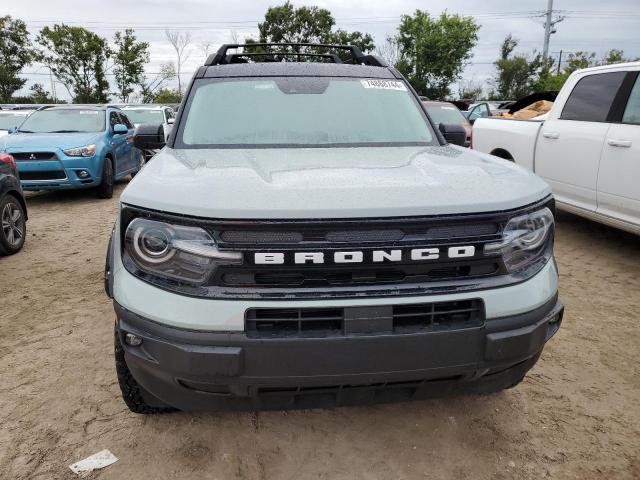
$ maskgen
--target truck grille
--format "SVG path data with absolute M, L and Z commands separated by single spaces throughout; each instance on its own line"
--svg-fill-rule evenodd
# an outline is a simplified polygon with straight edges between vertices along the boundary
M 246 332 L 249 337 L 258 338 L 306 337 L 310 338 L 382 333 L 393 334 L 407 334 L 430 331 L 457 329 L 481 326 L 484 321 L 484 305 L 480 299 L 470 300 L 370 307 L 320 308 L 268 308 L 250 309 L 246 311 Z
M 482 244 L 500 239 L 501 224 L 491 219 L 483 222 L 439 221 L 412 218 L 402 219 L 321 222 L 305 221 L 259 222 L 235 223 L 221 226 L 214 234 L 220 248 L 245 252 L 244 265 L 220 267 L 209 281 L 207 285 L 235 288 L 260 288 L 269 289 L 284 288 L 317 289 L 321 288 L 408 284 L 491 276 L 502 273 L 501 259 L 496 257 L 484 257 L 479 253 L 472 258 L 418 262 L 405 259 L 401 262 L 325 264 L 304 264 L 256 265 L 253 261 L 254 252 L 270 252 L 325 251 L 328 257 L 335 251 L 354 250 L 366 252 L 377 249 L 432 247 L 446 247 L 456 245 L 475 245 L 477 253 L 482 251 Z
M 16 161 L 52 160 L 56 160 L 58 158 L 54 152 L 15 152 L 17 153 L 12 153 L 12 155 Z

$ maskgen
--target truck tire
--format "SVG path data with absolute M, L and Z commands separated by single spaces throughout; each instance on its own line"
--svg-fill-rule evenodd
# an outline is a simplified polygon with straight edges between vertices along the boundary
M 114 337 L 114 350 L 117 376 L 123 399 L 125 403 L 131 412 L 141 414 L 148 414 L 169 413 L 177 410 L 169 407 L 158 407 L 150 405 L 144 400 L 140 386 L 133 377 L 125 361 L 125 353 L 116 330 Z
M 112 198 L 113 194 L 113 167 L 111 158 L 106 157 L 103 164 L 103 168 L 101 178 L 101 182 L 96 191 L 98 198 L 107 199 Z
M 0 201 L 0 255 L 9 255 L 17 253 L 23 247 L 26 236 L 26 220 L 24 210 L 19 200 L 11 194 L 6 194 Z

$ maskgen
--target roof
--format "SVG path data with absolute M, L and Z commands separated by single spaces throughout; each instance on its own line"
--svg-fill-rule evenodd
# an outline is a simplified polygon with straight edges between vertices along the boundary
M 583 69 L 576 70 L 573 74 L 580 74 L 585 73 L 603 71 L 601 72 L 609 71 L 632 70 L 640 70 L 640 61 L 636 61 L 634 62 L 630 62 L 613 64 L 591 67 Z
M 42 109 L 55 110 L 90 110 L 103 111 L 108 108 L 119 109 L 119 107 L 113 105 L 107 104 L 101 104 L 103 105 L 95 104 L 61 104 L 59 105 L 50 105 L 42 107 Z
M 138 104 L 140 105 L 127 105 L 123 107 L 121 107 L 123 111 L 124 110 L 160 110 L 166 108 L 171 108 L 170 106 L 164 105 L 142 104 Z
M 332 77 L 376 78 L 389 79 L 397 79 L 392 69 L 384 67 L 361 65 L 312 62 L 260 62 L 262 63 L 227 64 L 201 67 L 195 78 L 242 77 L 289 76 Z
M 422 101 L 423 104 L 427 106 L 455 106 L 453 103 L 445 101 Z

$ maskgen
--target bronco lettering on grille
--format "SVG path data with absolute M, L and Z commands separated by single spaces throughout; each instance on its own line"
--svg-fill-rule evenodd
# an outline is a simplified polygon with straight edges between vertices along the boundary
M 399 262 L 405 260 L 420 261 L 474 257 L 475 253 L 475 246 L 455 246 L 442 250 L 438 248 L 426 248 L 379 250 L 374 250 L 366 252 L 360 251 L 308 252 L 294 252 L 290 263 L 299 264 L 322 264 L 331 262 L 336 264 L 347 263 L 359 263 L 368 262 L 372 263 Z M 275 265 L 286 263 L 286 257 L 284 252 L 255 252 L 254 257 L 254 264 Z

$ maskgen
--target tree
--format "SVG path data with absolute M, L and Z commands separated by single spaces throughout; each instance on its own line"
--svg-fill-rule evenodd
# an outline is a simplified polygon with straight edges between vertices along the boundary
M 143 82 L 145 63 L 149 61 L 149 44 L 146 42 L 137 42 L 133 29 L 126 29 L 124 33 L 116 32 L 114 38 L 116 49 L 113 53 L 114 66 L 113 71 L 118 91 L 117 95 L 123 103 L 127 103 L 134 90 L 134 86 Z
M 592 52 L 576 51 L 578 52 L 573 52 L 568 55 L 567 65 L 564 70 L 565 73 L 571 73 L 576 70 L 586 68 L 595 65 L 596 53 Z
M 518 99 L 530 94 L 533 90 L 533 84 L 538 78 L 543 68 L 543 64 L 542 55 L 534 53 L 533 59 L 523 55 L 514 55 L 513 53 L 518 44 L 518 40 L 508 35 L 502 43 L 500 58 L 495 62 L 497 74 L 493 82 L 495 89 L 489 96 L 493 99 Z M 550 64 L 548 64 L 546 69 L 548 72 Z
M 175 65 L 171 62 L 161 66 L 159 71 L 152 79 L 147 80 L 145 76 L 140 84 L 141 89 L 140 94 L 142 103 L 148 103 L 153 102 L 155 97 L 159 91 L 165 88 L 168 81 L 176 77 Z
M 376 55 L 382 58 L 390 65 L 396 65 L 400 57 L 400 52 L 399 45 L 395 41 L 394 37 L 388 35 L 385 40 L 382 44 L 376 46 Z
M 472 56 L 471 51 L 478 41 L 477 33 L 480 27 L 471 17 L 464 17 L 457 14 L 453 15 L 443 12 L 438 19 L 432 18 L 427 11 L 416 10 L 413 16 L 403 15 L 394 40 L 400 47 L 400 58 L 396 66 L 406 77 L 419 94 L 434 98 L 447 98 L 450 93 L 450 85 L 458 79 L 467 62 Z
M 45 90 L 42 84 L 36 83 L 29 88 L 31 94 L 27 96 L 15 96 L 12 98 L 12 102 L 18 104 L 60 104 L 65 103 L 64 101 L 54 98 L 49 92 Z
M 369 34 L 356 31 L 348 32 L 340 29 L 334 30 L 335 20 L 329 10 L 311 6 L 302 6 L 295 9 L 290 1 L 286 1 L 283 5 L 269 8 L 266 13 L 264 21 L 258 24 L 259 36 L 258 43 L 314 43 L 337 44 L 352 44 L 357 46 L 364 52 L 368 52 L 374 49 L 373 37 Z M 320 52 L 322 49 L 302 48 L 301 52 Z M 346 52 L 335 52 L 343 59 L 347 59 L 350 55 Z M 264 51 L 264 49 L 253 48 L 248 51 Z M 247 39 L 245 43 L 257 43 L 253 40 Z
M 181 81 L 182 66 L 189 58 L 190 54 L 187 49 L 191 42 L 191 36 L 190 32 L 178 32 L 167 29 L 165 31 L 165 35 L 168 41 L 169 41 L 176 52 L 176 65 L 178 85 L 178 91 L 182 92 Z
M 472 80 L 459 81 L 459 88 L 458 93 L 459 99 L 464 100 L 468 100 L 474 102 L 481 98 L 483 91 L 482 85 Z
M 182 94 L 180 91 L 167 89 L 166 88 L 160 90 L 155 96 L 153 100 L 154 103 L 165 104 L 171 104 L 180 103 L 182 99 Z
M 8 15 L 0 18 L 0 102 L 9 103 L 13 94 L 24 86 L 26 79 L 23 79 L 18 76 L 23 67 L 30 64 L 34 59 L 34 50 L 30 47 L 29 35 L 25 23 L 19 19 L 14 20 Z
M 61 24 L 43 28 L 35 40 L 42 46 L 41 56 L 42 60 L 49 65 L 57 79 L 64 85 L 75 103 L 103 103 L 108 101 L 108 92 L 109 86 L 105 73 L 105 64 L 111 53 L 106 40 L 98 35 L 83 28 Z

